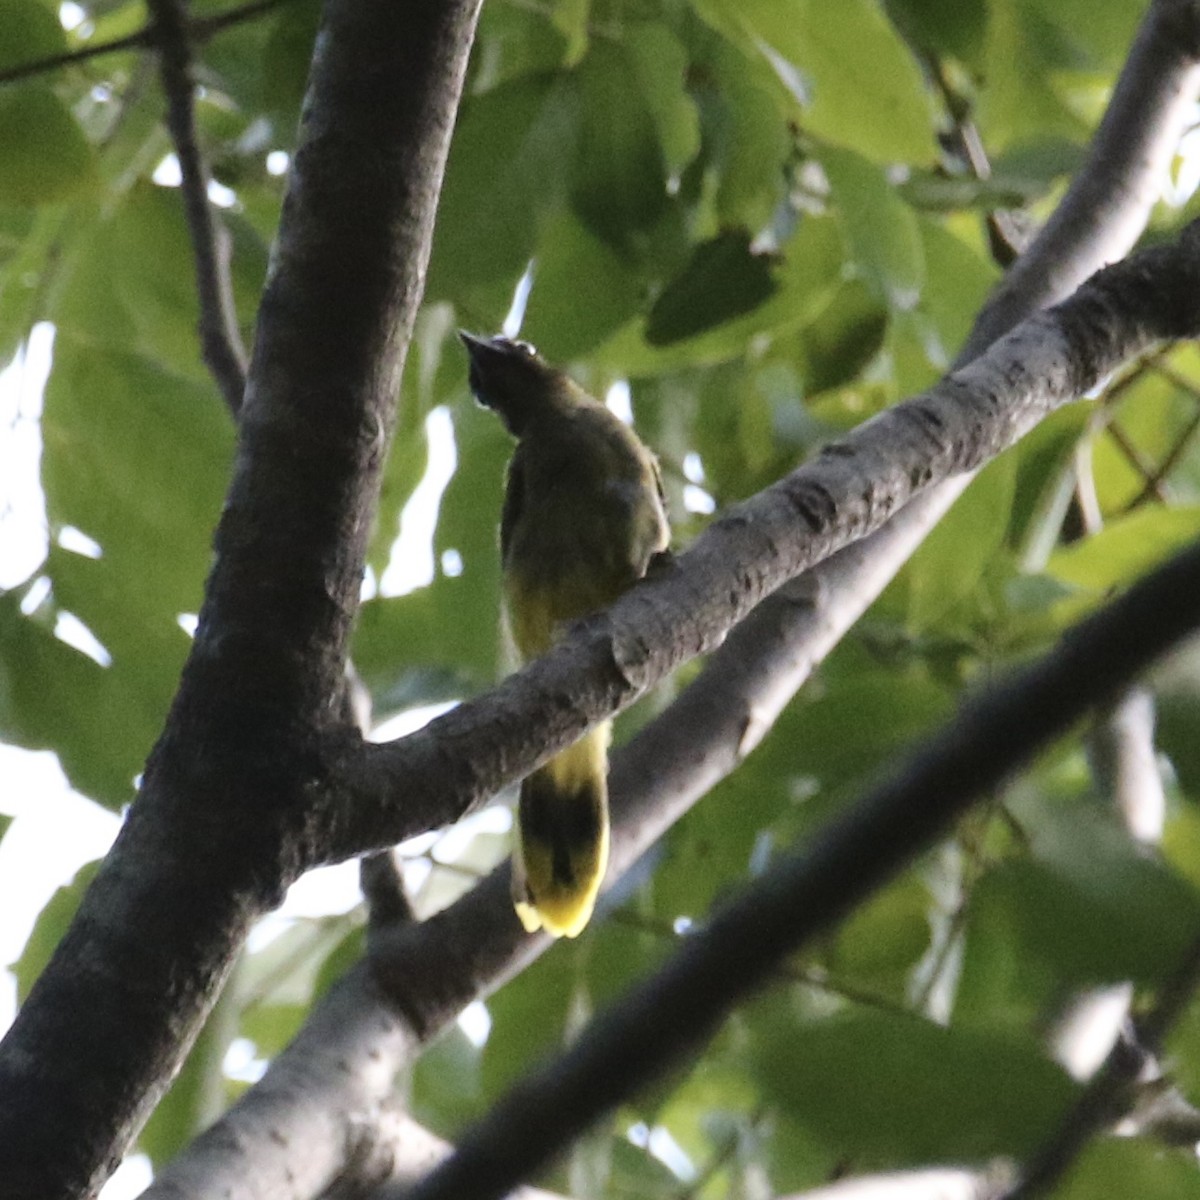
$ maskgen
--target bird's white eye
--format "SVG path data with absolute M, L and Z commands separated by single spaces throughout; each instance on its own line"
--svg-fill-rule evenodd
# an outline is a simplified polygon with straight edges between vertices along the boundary
M 536 348 L 529 342 L 521 340 L 514 340 L 511 344 L 529 357 L 535 357 L 537 353 Z

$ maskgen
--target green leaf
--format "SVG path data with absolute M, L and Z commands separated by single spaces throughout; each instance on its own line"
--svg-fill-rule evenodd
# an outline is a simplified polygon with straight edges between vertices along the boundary
M 695 397 L 698 406 L 687 447 L 701 454 L 708 490 L 727 503 L 754 493 L 774 480 L 794 460 L 794 456 L 778 444 L 774 425 L 775 415 L 771 400 L 742 362 L 736 360 L 720 368 L 707 371 L 697 384 L 676 389 Z M 664 401 L 675 409 L 681 404 L 668 393 L 669 383 L 663 380 Z
M 1107 816 L 1077 805 L 1055 811 L 1035 833 L 1034 858 L 1009 861 L 988 872 L 975 888 L 970 903 L 956 1017 L 990 1025 L 1021 1026 L 1078 988 L 1129 980 L 1153 985 L 1173 973 L 1200 928 L 1200 894 L 1134 842 Z
M 57 889 L 37 919 L 20 957 L 11 967 L 16 980 L 18 1003 L 24 1003 L 33 985 L 49 961 L 75 915 L 84 893 L 99 869 L 101 863 L 97 861 L 85 865 L 77 872 L 70 883 Z
M 843 386 L 851 385 L 882 348 L 888 325 L 888 312 L 874 292 L 862 280 L 852 279 L 841 283 L 820 312 L 802 331 L 797 346 L 796 362 L 802 381 L 805 396 L 810 398 Z M 862 417 L 861 411 L 853 423 Z
M 892 308 L 911 309 L 918 301 L 925 278 L 924 252 L 916 215 L 897 195 L 880 169 L 852 151 L 828 147 L 821 151 L 820 160 L 828 177 L 849 252 L 868 280 Z
M 743 356 L 748 342 L 757 335 L 766 333 L 777 338 L 812 320 L 819 314 L 841 283 L 842 259 L 841 239 L 835 223 L 827 217 L 806 218 L 780 252 L 782 260 L 772 274 L 776 288 L 764 302 L 683 340 L 664 346 L 651 345 L 641 322 L 630 323 L 596 352 L 595 360 L 624 377 L 650 376 L 689 365 L 712 364 Z
M 841 984 L 852 984 L 891 996 L 899 1003 L 905 1000 L 912 971 L 930 948 L 931 933 L 930 915 L 935 905 L 929 886 L 916 874 L 910 872 L 892 883 L 856 909 L 838 930 L 830 950 L 828 962 L 835 979 Z
M 367 934 L 365 925 L 358 925 L 347 932 L 328 953 L 321 962 L 313 983 L 313 995 L 314 1001 L 324 995 L 350 968 L 363 959 L 366 951 L 366 940 Z
M 907 626 L 914 633 L 930 629 L 952 608 L 974 597 L 986 571 L 1004 544 L 1012 509 L 1018 456 L 1011 453 L 994 460 L 978 476 L 916 552 L 900 577 L 908 593 Z
M 1081 438 L 1085 435 L 1090 418 L 1089 405 L 1072 404 L 1052 413 L 1024 437 L 1017 453 L 1017 476 L 1013 502 L 1012 526 L 1014 543 L 1033 553 L 1032 562 L 1041 562 L 1043 540 L 1046 554 L 1057 544 L 1062 519 L 1056 516 L 1056 500 L 1063 478 Z
M 1056 551 L 1047 563 L 1046 572 L 1054 578 L 1101 595 L 1116 587 L 1128 585 L 1200 536 L 1200 505 L 1174 508 L 1143 508 L 1110 522 L 1099 532 L 1079 542 Z
M 785 194 L 787 161 L 792 152 L 793 139 L 788 124 L 790 106 L 769 69 L 759 61 L 751 61 L 728 44 L 716 39 L 696 71 L 692 85 L 700 108 L 705 154 L 717 176 L 715 200 L 716 218 L 722 228 L 745 228 L 758 231 L 768 224 Z
M 940 222 L 918 217 L 926 274 L 919 309 L 930 318 L 939 343 L 933 364 L 946 371 L 969 335 L 974 319 L 999 277 L 999 272 L 994 263 L 969 246 Z
M 162 723 L 158 712 L 150 722 L 143 719 L 141 698 L 111 672 L 59 639 L 40 621 L 22 616 L 16 593 L 1 593 L 0 598 L 0 738 L 28 749 L 54 749 L 65 772 L 75 788 L 116 810 L 132 798 L 133 779 Z
M 550 361 L 569 362 L 593 349 L 638 312 L 646 289 L 645 281 L 608 244 L 585 227 L 574 214 L 566 210 L 551 220 L 539 240 L 532 284 L 522 327 L 522 336 L 533 342 Z M 586 289 L 580 286 L 580 280 L 587 280 Z
M 367 561 L 377 578 L 382 577 L 390 561 L 393 547 L 399 535 L 402 511 L 423 479 L 429 465 L 429 446 L 426 424 L 430 411 L 443 399 L 444 391 L 457 386 L 461 375 L 461 344 L 453 331 L 453 315 L 447 305 L 429 305 L 419 311 L 409 349 L 397 411 L 396 426 L 386 462 Z
M 1113 412 L 1113 423 L 1091 439 L 1092 471 L 1096 494 L 1103 514 L 1119 514 L 1135 507 L 1146 507 L 1143 501 L 1154 492 L 1147 485 L 1146 464 L 1153 465 L 1165 461 L 1182 441 L 1186 443 L 1195 409 L 1194 399 L 1188 390 L 1154 370 L 1130 377 Z M 1195 461 L 1194 454 L 1185 454 L 1171 474 L 1168 490 L 1176 504 L 1197 500 L 1197 493 L 1186 486 L 1187 468 Z M 1131 444 L 1136 449 L 1132 455 L 1128 450 Z
M 91 187 L 95 179 L 95 165 L 91 148 L 69 110 L 47 86 L 34 82 L 0 88 L 0 186 L 0 204 L 35 205 L 60 201 L 78 194 Z
M 664 289 L 647 317 L 644 337 L 650 345 L 665 345 L 691 337 L 749 312 L 765 302 L 777 289 L 768 255 L 752 252 L 748 233 L 729 231 L 697 246 L 683 271 Z
M 983 47 L 987 24 L 988 8 L 986 0 L 888 0 L 885 7 L 910 38 L 924 48 L 972 62 L 977 59 Z
M 655 120 L 636 81 L 638 64 L 624 46 L 594 40 L 577 73 L 581 107 L 580 134 L 572 168 L 571 199 L 577 214 L 598 236 L 626 255 L 632 255 L 643 243 L 667 206 L 666 165 Z
M 916 395 L 933 385 L 943 375 L 946 362 L 944 348 L 930 320 L 919 310 L 894 309 L 889 316 L 884 348 L 884 361 L 890 366 L 888 385 L 889 397 L 901 398 Z
M 1055 1200 L 1111 1200 L 1115 1197 L 1135 1197 L 1139 1200 L 1197 1200 L 1200 1196 L 1200 1174 L 1196 1169 L 1194 1153 L 1189 1149 L 1171 1149 L 1140 1138 L 1110 1136 L 1088 1143 L 1053 1194 Z
M 61 331 L 112 349 L 128 350 L 155 361 L 171 373 L 204 385 L 215 399 L 217 393 L 201 356 L 197 335 L 199 313 L 189 239 L 179 190 L 142 183 L 135 186 L 92 228 L 71 257 L 68 277 L 48 315 Z M 235 222 L 234 279 L 244 310 L 260 290 L 265 267 L 265 249 L 244 223 Z
M 824 139 L 853 148 L 879 162 L 926 161 L 934 154 L 932 107 L 916 64 L 876 3 L 866 0 L 787 0 L 711 0 L 712 7 L 723 10 L 724 19 L 738 24 L 753 45 L 769 54 L 781 77 L 805 107 L 802 118 L 805 128 Z
M 1168 1033 L 1165 1044 L 1165 1061 L 1169 1063 L 1170 1078 L 1181 1090 L 1188 1101 L 1194 1105 L 1200 1100 L 1200 1000 L 1193 997 L 1182 1016 Z
M 413 1116 L 442 1136 L 452 1137 L 486 1111 L 481 1077 L 482 1051 L 455 1025 L 419 1057 L 412 1071 L 410 1104 Z
M 85 568 L 74 555 L 60 560 L 81 570 L 93 570 L 121 591 L 120 602 L 132 606 L 126 616 L 100 598 L 94 617 L 88 607 L 74 608 L 110 649 L 175 626 L 178 613 L 198 611 L 202 583 L 209 565 L 211 532 L 220 511 L 233 447 L 233 431 L 211 388 L 188 383 L 135 356 L 102 350 L 59 333 L 47 391 L 43 424 L 46 446 L 42 472 L 52 526 L 75 525 L 101 545 L 101 558 Z M 144 572 L 153 570 L 154 588 L 146 588 Z M 86 607 L 83 595 L 71 599 Z
M 859 669 L 831 674 L 822 691 L 788 710 L 758 753 L 765 761 L 758 764 L 760 769 L 813 776 L 828 788 L 865 780 L 912 740 L 933 727 L 947 715 L 951 701 L 943 688 L 917 671 Z
M 481 1081 L 485 1098 L 491 1102 L 504 1093 L 537 1062 L 545 1059 L 564 1042 L 574 987 L 571 965 L 577 948 L 568 943 L 559 943 L 552 952 L 541 957 L 497 992 L 488 1002 L 493 1026 L 482 1057 Z
M 797 1022 L 775 1004 L 767 1014 L 756 1013 L 750 1060 L 767 1097 L 842 1157 L 862 1168 L 911 1166 L 933 1161 L 988 1159 L 1001 1154 L 1022 1157 L 1038 1147 L 1078 1093 L 1078 1087 L 1028 1039 L 1003 1037 L 978 1031 L 944 1027 L 915 1018 L 865 1009 L 810 1023 Z
M 575 64 L 586 51 L 589 41 L 590 0 L 560 0 L 551 7 L 535 8 L 511 4 L 485 5 L 481 10 L 475 40 L 477 51 L 478 74 L 486 77 L 490 85 L 498 85 L 526 76 L 551 71 Z
M 525 77 L 466 100 L 459 114 L 443 186 L 426 291 L 426 300 L 452 297 L 470 288 L 510 280 L 515 283 L 532 255 L 540 219 L 560 197 L 574 152 L 579 104 L 574 80 L 558 74 Z
M 258 75 L 264 106 L 274 117 L 275 144 L 286 148 L 293 144 L 321 12 L 319 0 L 294 1 L 274 17 L 262 48 Z
M 431 585 L 399 597 L 374 599 L 361 607 L 352 652 L 358 670 L 372 691 L 379 718 L 411 706 L 456 698 L 494 679 L 500 664 L 500 595 L 498 529 L 505 466 L 513 446 L 499 421 L 473 404 L 461 403 L 454 412 L 458 467 L 444 494 L 434 538 L 435 577 Z M 460 574 L 446 574 L 443 557 L 451 550 L 461 562 Z
M 1063 41 L 1034 6 L 1014 0 L 992 0 L 988 7 L 987 38 L 981 61 L 987 64 L 988 84 L 981 94 L 976 113 L 986 143 L 993 154 L 1023 144 L 1057 137 L 1079 142 L 1084 140 L 1089 130 L 1056 86 L 1058 74 L 1066 66 Z
M 210 386 L 188 383 L 133 355 L 108 350 L 59 331 L 45 399 L 43 477 L 52 529 L 71 524 L 98 543 L 101 557 L 93 559 L 54 548 L 48 564 L 55 604 L 80 618 L 112 655 L 112 666 L 100 674 L 109 702 L 100 704 L 95 690 L 78 692 L 53 745 L 75 785 L 109 804 L 127 802 L 129 788 L 163 722 L 189 642 L 178 623 L 180 614 L 198 612 L 211 554 L 211 531 L 219 513 L 232 450 L 233 431 Z M 91 758 L 99 745 L 103 775 L 91 770 Z
M 1194 802 L 1200 799 L 1200 690 L 1187 685 L 1192 681 L 1185 678 L 1182 686 L 1173 682 L 1156 691 L 1157 726 L 1155 739 L 1157 747 L 1169 757 L 1181 787 Z M 1196 860 L 1196 867 L 1200 870 L 1200 853 Z M 1193 807 L 1190 811 L 1200 817 Z
M 625 38 L 625 46 L 648 110 L 654 122 L 666 170 L 676 176 L 690 164 L 700 149 L 699 118 L 695 103 L 684 87 L 688 64 L 688 58 L 684 46 L 666 25 L 658 22 L 640 22 L 630 27 Z
M 1118 70 L 1124 62 L 1140 21 L 1145 15 L 1144 6 L 1136 0 L 1031 0 L 1030 5 L 1042 19 L 1054 27 L 1067 52 L 1075 54 L 1093 69 Z
M 4 37 L 0 45 L 0 72 L 64 53 L 67 48 L 65 33 L 53 10 L 39 0 L 0 0 L 0 29 L 4 29 Z
M 252 1005 L 242 1012 L 240 1026 L 242 1035 L 253 1041 L 260 1057 L 271 1060 L 291 1042 L 309 1015 L 310 1007 L 308 1003 L 262 1003 Z
M 674 1200 L 679 1194 L 683 1180 L 645 1148 L 633 1145 L 625 1137 L 613 1140 L 611 1169 L 606 1182 L 613 1194 L 640 1197 L 649 1200 L 658 1197 L 664 1200 Z
M 694 807 L 670 832 L 664 854 L 656 858 L 649 891 L 655 913 L 670 924 L 681 918 L 700 920 L 720 898 L 746 883 L 762 869 L 764 859 L 783 839 L 776 834 L 776 826 L 789 804 L 786 779 L 771 775 L 764 787 L 759 773 L 744 770 L 733 773 L 720 783 L 705 803 Z

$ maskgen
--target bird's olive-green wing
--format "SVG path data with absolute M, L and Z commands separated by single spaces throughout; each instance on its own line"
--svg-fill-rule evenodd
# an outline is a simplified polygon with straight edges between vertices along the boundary
M 501 515 L 500 534 L 501 562 L 507 564 L 514 531 L 523 511 L 525 490 L 523 469 L 518 448 L 509 465 L 505 492 Z

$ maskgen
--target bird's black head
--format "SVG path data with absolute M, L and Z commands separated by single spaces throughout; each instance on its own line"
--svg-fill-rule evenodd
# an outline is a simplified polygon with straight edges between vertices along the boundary
M 469 385 L 475 397 L 480 404 L 497 412 L 511 433 L 520 436 L 531 414 L 544 403 L 555 385 L 558 373 L 541 359 L 530 344 L 501 336 L 481 337 L 460 330 L 459 335 L 467 349 L 470 358 Z

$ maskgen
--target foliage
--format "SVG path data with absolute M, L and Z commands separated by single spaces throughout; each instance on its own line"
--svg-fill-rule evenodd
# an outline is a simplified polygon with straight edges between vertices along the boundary
M 381 719 L 484 688 L 500 674 L 495 531 L 507 437 L 470 403 L 454 328 L 499 329 L 527 269 L 533 280 L 521 332 L 599 394 L 627 380 L 637 424 L 664 459 L 678 545 L 685 545 L 709 511 L 760 490 L 828 437 L 939 377 L 996 278 L 982 216 L 999 203 L 1044 216 L 1083 150 L 1142 7 L 1129 1 L 743 0 L 488 0 L 450 159 L 425 302 L 405 379 L 353 655 Z M 1079 1089 L 1048 1051 L 1045 1035 L 1081 989 L 1128 980 L 1149 988 L 1170 974 L 1200 915 L 1200 707 L 1195 669 L 1183 659 L 1164 679 L 1162 736 L 1171 801 L 1162 853 L 1136 845 L 1096 793 L 1078 740 L 1064 746 L 790 969 L 770 996 L 741 1012 L 685 1074 L 629 1106 L 563 1170 L 589 1194 L 668 1196 L 750 1192 L 764 1171 L 777 1193 L 821 1182 L 834 1170 L 1029 1153 Z M 153 181 L 169 147 L 151 58 L 130 48 L 0 87 L 0 362 L 13 359 L 38 321 L 57 330 L 41 425 L 49 552 L 30 580 L 0 595 L 0 737 L 22 747 L 54 749 L 74 787 L 102 806 L 122 807 L 163 720 L 189 643 L 179 618 L 198 609 L 235 434 L 199 356 L 187 234 L 177 190 Z M 415 1114 L 450 1135 L 666 952 L 710 908 L 843 806 L 908 743 L 951 713 L 960 693 L 1046 646 L 1075 616 L 1195 535 L 1200 522 L 1200 453 L 1189 439 L 1200 393 L 1200 360 L 1189 349 L 1135 368 L 1114 398 L 1064 411 L 982 475 L 747 762 L 681 823 L 578 943 L 562 944 L 495 995 L 484 1046 L 457 1032 L 432 1048 L 407 1082 Z M 276 156 L 291 152 L 318 7 L 312 0 L 289 0 L 213 36 L 201 53 L 200 137 L 226 204 L 239 315 L 248 340 L 284 185 Z M 240 1084 L 221 1075 L 225 1048 L 238 1036 L 269 1058 L 297 1028 L 329 961 L 340 963 L 359 946 L 353 919 L 331 917 L 252 954 L 141 1144 L 161 1162 Z M 44 0 L 0 0 L 0 69 L 127 34 L 144 19 L 133 0 L 91 0 L 69 34 Z M 396 595 L 386 582 L 404 507 L 426 474 L 432 411 L 450 418 L 457 466 L 437 506 L 432 580 Z M 1065 1186 L 1072 1200 L 1111 1194 L 1186 1196 L 1198 1186 L 1182 1160 L 1135 1140 L 1096 1144 Z M 415 902 L 429 912 L 503 852 L 484 827 L 440 849 Z M 82 885 L 78 879 L 48 905 L 17 968 L 22 994 L 63 929 Z M 1069 499 L 1079 453 L 1087 452 L 1104 529 L 1081 539 Z M 974 178 L 959 152 L 949 113 L 966 106 L 993 161 L 990 179 Z M 1180 1084 L 1199 1102 L 1200 1041 L 1189 1023 L 1172 1045 Z M 66 612 L 92 631 L 112 661 L 102 666 L 55 635 Z M 99 548 L 90 558 L 67 531 L 80 531 Z

